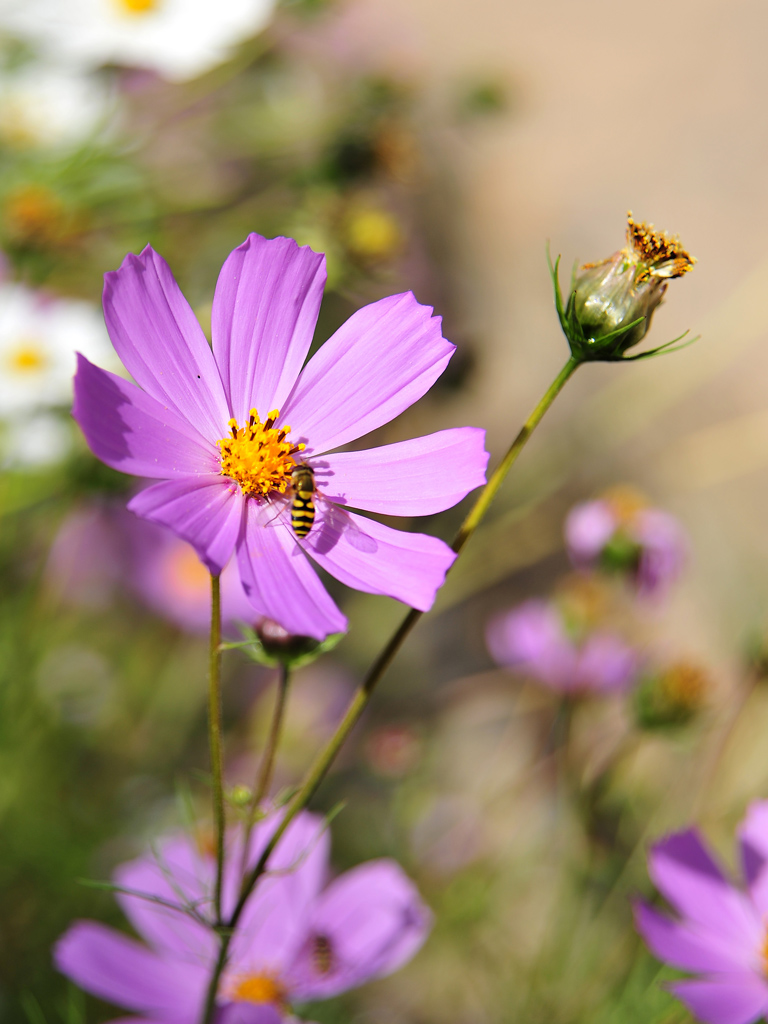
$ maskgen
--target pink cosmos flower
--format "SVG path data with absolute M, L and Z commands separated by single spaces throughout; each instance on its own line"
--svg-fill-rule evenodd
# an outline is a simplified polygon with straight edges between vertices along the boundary
M 639 665 L 638 655 L 619 638 L 605 631 L 592 633 L 578 643 L 568 635 L 561 614 L 555 604 L 539 600 L 531 600 L 497 617 L 490 622 L 486 635 L 488 649 L 498 664 L 526 673 L 549 688 L 560 693 L 619 692 L 627 689 L 636 681 Z
M 429 932 L 432 915 L 396 862 L 384 859 L 365 863 L 328 882 L 329 834 L 318 817 L 303 812 L 292 823 L 270 861 L 271 871 L 259 882 L 239 922 L 219 989 L 216 1024 L 277 1024 L 291 1017 L 292 1004 L 331 997 L 400 968 L 415 955 Z M 217 935 L 200 919 L 211 916 L 216 862 L 187 836 L 165 841 L 154 856 L 143 856 L 116 869 L 115 881 L 121 888 L 193 909 L 199 919 L 152 900 L 122 893 L 117 896 L 132 926 L 146 940 L 146 945 L 93 921 L 77 921 L 57 943 L 53 954 L 58 969 L 94 995 L 139 1014 L 114 1024 L 195 1024 L 199 1022 L 218 947 Z M 253 866 L 275 826 L 274 815 L 258 824 L 252 837 L 249 862 Z M 239 878 L 233 869 L 224 874 L 223 911 L 230 915 L 237 899 Z M 238 839 L 230 834 L 228 865 L 239 865 Z
M 580 568 L 600 566 L 627 571 L 641 595 L 662 594 L 679 577 L 686 559 L 687 543 L 682 527 L 674 517 L 659 509 L 647 507 L 625 497 L 620 491 L 604 498 L 576 505 L 569 513 L 565 526 L 566 545 L 573 564 Z
M 739 829 L 741 864 L 747 891 L 731 885 L 694 830 L 673 834 L 654 846 L 649 858 L 650 873 L 654 883 L 679 917 L 672 918 L 640 902 L 636 907 L 636 926 L 655 955 L 672 966 L 696 974 L 695 978 L 670 984 L 671 991 L 683 1001 L 697 1019 L 708 1024 L 750 1024 L 768 1015 L 768 801 L 753 803 Z
M 212 303 L 212 350 L 164 260 L 149 247 L 105 277 L 104 312 L 112 343 L 139 387 L 100 369 L 80 355 L 73 412 L 96 456 L 117 470 L 159 480 L 132 499 L 128 507 L 140 516 L 166 525 L 192 544 L 211 573 L 219 573 L 236 550 L 242 580 L 254 608 L 292 633 L 320 638 L 346 628 L 346 620 L 320 583 L 306 555 L 340 581 L 367 592 L 392 596 L 420 610 L 428 610 L 455 556 L 445 543 L 427 535 L 397 531 L 348 511 L 347 507 L 390 515 L 426 515 L 447 509 L 485 481 L 484 431 L 463 427 L 364 451 L 333 451 L 390 421 L 424 395 L 445 368 L 455 348 L 441 334 L 440 321 L 410 293 L 388 297 L 358 310 L 302 368 L 312 340 L 326 275 L 324 257 L 286 238 L 266 239 L 253 234 L 225 260 Z M 290 470 L 302 463 L 314 470 L 317 518 L 307 536 L 300 540 L 290 528 Z

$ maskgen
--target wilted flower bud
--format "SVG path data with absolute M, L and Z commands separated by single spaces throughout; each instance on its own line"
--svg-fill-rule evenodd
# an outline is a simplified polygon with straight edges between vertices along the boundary
M 688 661 L 680 661 L 647 678 L 636 691 L 635 700 L 636 719 L 639 726 L 649 730 L 681 726 L 690 722 L 703 707 L 711 684 L 706 671 L 698 665 Z
M 653 313 L 662 300 L 669 280 L 684 275 L 696 261 L 683 248 L 679 241 L 654 230 L 653 226 L 635 222 L 630 212 L 628 216 L 627 247 L 601 262 L 584 265 L 574 277 L 568 301 L 564 307 L 557 277 L 557 264 L 553 270 L 558 314 L 573 355 L 578 361 L 597 360 L 612 361 L 624 358 L 624 353 L 643 339 L 649 329 Z

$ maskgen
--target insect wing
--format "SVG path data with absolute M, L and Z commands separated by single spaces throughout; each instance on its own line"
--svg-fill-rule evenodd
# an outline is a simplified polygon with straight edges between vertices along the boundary
M 323 504 L 324 518 L 331 528 L 343 535 L 352 547 L 361 552 L 369 554 L 376 552 L 378 545 L 374 539 L 363 532 L 357 524 L 346 511 L 324 500 Z

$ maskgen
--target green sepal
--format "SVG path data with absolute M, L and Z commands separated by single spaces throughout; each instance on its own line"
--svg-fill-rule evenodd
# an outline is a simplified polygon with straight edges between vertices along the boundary
M 695 336 L 683 344 L 679 345 L 675 348 L 670 347 L 682 340 L 689 332 L 687 329 L 683 334 L 667 343 L 645 352 L 639 353 L 633 356 L 627 356 L 623 357 L 623 361 L 635 361 L 653 357 L 662 354 L 669 354 L 683 350 L 693 344 L 700 339 L 700 335 Z
M 277 667 L 281 665 L 291 669 L 296 669 L 311 663 L 323 654 L 333 650 L 346 634 L 342 632 L 328 635 L 321 643 L 309 637 L 293 637 L 290 646 L 278 652 L 268 652 L 254 629 L 244 624 L 238 625 L 245 640 L 238 642 L 227 642 L 220 645 L 220 650 L 241 649 L 252 661 L 268 667 Z

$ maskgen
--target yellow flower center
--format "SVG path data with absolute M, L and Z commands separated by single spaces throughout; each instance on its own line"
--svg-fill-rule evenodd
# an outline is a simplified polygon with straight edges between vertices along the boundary
M 272 492 L 285 493 L 290 483 L 290 474 L 296 464 L 293 455 L 305 448 L 304 444 L 294 445 L 286 439 L 291 426 L 275 427 L 275 423 L 279 418 L 279 410 L 273 410 L 262 424 L 256 410 L 252 408 L 248 422 L 242 429 L 233 418 L 227 423 L 232 435 L 216 442 L 221 450 L 221 473 L 238 482 L 244 495 L 258 497 L 266 496 Z
M 236 980 L 230 991 L 230 998 L 234 1001 L 249 1002 L 255 1004 L 273 1003 L 279 1005 L 286 1005 L 286 994 L 284 989 L 272 976 L 261 974 L 242 976 Z
M 193 548 L 186 544 L 181 544 L 169 553 L 165 566 L 172 590 L 176 593 L 187 595 L 191 592 L 207 596 L 210 578 L 209 574 L 198 558 Z
M 347 244 L 356 255 L 373 258 L 382 258 L 391 255 L 399 246 L 401 239 L 401 232 L 396 220 L 386 211 L 374 208 L 362 208 L 352 213 L 346 224 Z
M 22 339 L 7 355 L 7 365 L 11 371 L 24 375 L 35 373 L 45 369 L 49 361 L 46 353 L 40 343 L 33 339 Z
M 125 13 L 132 15 L 141 15 L 149 13 L 159 6 L 161 0 L 116 0 L 118 7 Z

